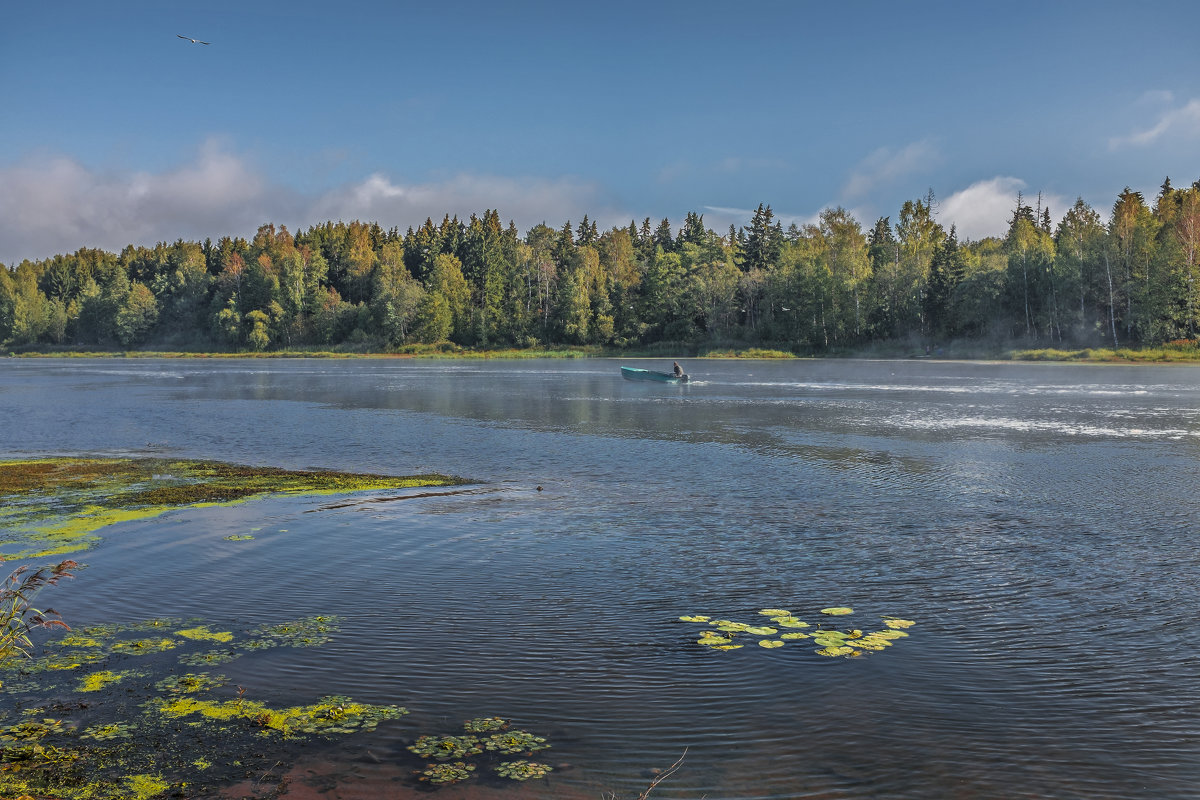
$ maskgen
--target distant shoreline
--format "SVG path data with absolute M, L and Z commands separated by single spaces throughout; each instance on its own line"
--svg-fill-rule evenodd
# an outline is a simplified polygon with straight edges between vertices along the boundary
M 94 358 L 157 359 L 412 359 L 497 360 L 614 358 L 729 359 L 867 359 L 900 360 L 1030 362 L 1128 364 L 1200 364 L 1200 348 L 1196 347 L 1041 349 L 1016 349 L 985 354 L 947 349 L 930 352 L 894 350 L 871 350 L 804 356 L 785 351 L 756 348 L 731 349 L 717 348 L 692 354 L 669 350 L 643 351 L 612 351 L 590 347 L 545 350 L 528 349 L 477 350 L 468 348 L 431 346 L 408 352 L 359 352 L 303 350 L 285 350 L 265 352 L 205 352 L 138 350 L 32 350 L 6 353 L 11 358 L 47 358 L 70 359 Z

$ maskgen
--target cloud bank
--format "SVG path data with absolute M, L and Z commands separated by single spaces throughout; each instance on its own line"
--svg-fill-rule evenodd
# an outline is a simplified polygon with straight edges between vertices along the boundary
M 1019 178 L 1008 176 L 998 176 L 990 179 L 979 181 L 938 201 L 937 219 L 947 230 L 952 225 L 956 226 L 959 239 L 977 240 L 990 236 L 1003 236 L 1016 205 L 1017 194 L 1026 190 L 1028 184 Z M 1060 219 L 1069 205 L 1063 196 L 1043 192 L 1041 200 L 1043 208 L 1049 208 L 1054 219 Z M 1027 205 L 1036 205 L 1036 193 L 1026 193 L 1023 202 Z
M 380 174 L 309 196 L 269 182 L 245 160 L 206 143 L 192 163 L 160 173 L 98 171 L 63 156 L 43 157 L 0 169 L 0 262 L 12 266 L 27 258 L 35 260 L 89 246 L 117 252 L 127 244 L 151 245 L 155 242 L 251 235 L 261 223 L 274 222 L 296 229 L 329 220 L 370 220 L 404 229 L 445 213 L 465 218 L 489 208 L 499 209 L 504 221 L 513 220 L 523 229 L 543 221 L 555 226 L 590 213 L 601 224 L 626 224 L 632 216 L 606 202 L 599 185 L 569 178 L 551 179 L 460 174 L 441 181 L 406 184 Z

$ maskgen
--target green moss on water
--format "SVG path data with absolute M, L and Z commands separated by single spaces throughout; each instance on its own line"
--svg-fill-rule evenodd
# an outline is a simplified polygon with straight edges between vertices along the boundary
M 109 670 L 101 670 L 84 676 L 76 688 L 78 692 L 98 692 L 111 685 L 131 677 L 145 675 L 145 673 L 134 670 L 113 671 Z
M 205 626 L 198 626 L 193 628 L 176 631 L 175 635 L 194 640 L 203 640 L 221 642 L 223 643 L 232 641 L 234 635 L 230 632 L 215 632 L 211 631 Z
M 132 800 L 148 800 L 167 791 L 171 786 L 158 775 L 142 774 L 125 777 L 124 783 Z
M 278 734 L 287 737 L 323 734 L 343 734 L 363 730 L 374 730 L 381 720 L 398 718 L 408 713 L 406 709 L 396 706 L 382 706 L 357 703 L 344 696 L 327 697 L 314 704 L 283 708 L 272 708 L 263 703 L 241 699 L 218 701 L 185 696 L 177 699 L 158 701 L 153 708 L 167 719 L 180 719 L 193 716 L 221 722 L 244 721 L 256 726 L 262 735 Z
M 172 649 L 179 645 L 179 641 L 170 637 L 155 637 L 115 642 L 111 648 L 113 652 L 131 655 L 144 655 Z
M 85 550 L 99 540 L 98 531 L 116 524 L 153 518 L 175 509 L 239 503 L 262 496 L 285 494 L 321 495 L 463 484 L 461 479 L 439 474 L 393 476 L 325 471 L 298 471 L 267 467 L 253 467 L 208 461 L 153 459 L 52 459 L 0 461 L 0 556 L 11 559 L 54 556 Z

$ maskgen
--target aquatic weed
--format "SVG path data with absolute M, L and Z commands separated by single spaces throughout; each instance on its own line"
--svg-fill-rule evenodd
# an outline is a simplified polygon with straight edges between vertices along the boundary
M 419 780 L 427 781 L 433 784 L 453 784 L 470 778 L 476 769 L 475 765 L 459 761 L 448 763 L 430 764 L 423 770 L 418 773 L 420 776 Z
M 495 769 L 496 773 L 502 777 L 520 781 L 543 778 L 552 771 L 552 767 L 546 764 L 524 760 L 519 760 L 510 762 L 503 762 L 497 765 Z
M 420 757 L 447 758 L 461 758 L 465 756 L 483 753 L 479 738 L 475 736 L 449 736 L 423 735 L 406 748 Z

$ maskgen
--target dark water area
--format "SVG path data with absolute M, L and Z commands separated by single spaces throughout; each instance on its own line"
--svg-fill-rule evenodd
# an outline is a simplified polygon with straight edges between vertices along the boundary
M 327 693 L 407 706 L 412 715 L 297 756 L 313 797 L 406 796 L 413 759 L 404 747 L 422 733 L 450 732 L 471 716 L 499 715 L 550 740 L 551 777 L 505 790 L 487 784 L 438 790 L 449 797 L 633 797 L 687 748 L 683 767 L 654 791 L 662 798 L 1195 798 L 1200 786 L 1200 368 L 866 361 L 690 361 L 690 385 L 622 382 L 620 364 L 662 368 L 660 363 L 609 360 L 501 362 L 8 360 L 0 364 L 0 456 L 74 455 L 202 457 L 249 464 L 404 474 L 437 470 L 471 479 L 466 493 L 404 499 L 405 493 L 266 499 L 229 507 L 188 510 L 108 529 L 77 580 L 55 589 L 55 608 L 79 624 L 172 615 L 243 627 L 311 614 L 342 614 L 343 630 L 324 648 L 251 653 L 221 671 L 275 703 L 304 703 Z M 855 627 L 877 626 L 885 614 L 918 621 L 908 639 L 859 659 L 822 658 L 806 643 L 718 652 L 694 644 L 698 627 L 676 619 L 697 613 L 752 621 L 760 608 L 785 608 L 814 623 L 821 607 L 853 606 Z M 250 532 L 255 540 L 233 544 L 222 537 Z

